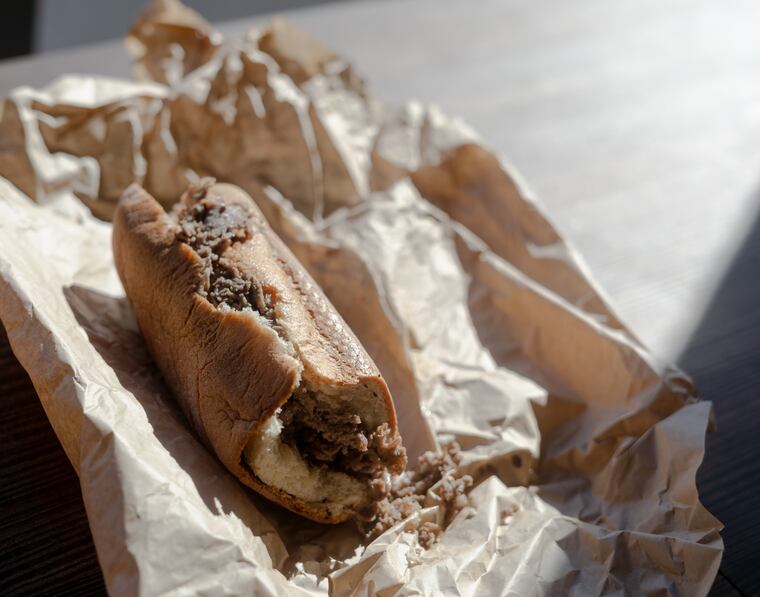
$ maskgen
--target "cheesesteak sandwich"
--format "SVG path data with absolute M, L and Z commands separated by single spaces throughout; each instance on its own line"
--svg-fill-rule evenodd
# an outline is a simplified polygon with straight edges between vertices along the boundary
M 171 213 L 166 213 L 156 200 L 136 184 L 129 187 L 121 198 L 113 222 L 113 244 L 116 266 L 150 352 L 193 426 L 233 475 L 264 496 L 314 521 L 336 523 L 352 517 L 369 517 L 390 488 L 390 475 L 402 472 L 406 463 L 389 390 L 370 357 L 310 276 L 272 230 L 253 200 L 238 187 L 207 181 L 189 188 Z

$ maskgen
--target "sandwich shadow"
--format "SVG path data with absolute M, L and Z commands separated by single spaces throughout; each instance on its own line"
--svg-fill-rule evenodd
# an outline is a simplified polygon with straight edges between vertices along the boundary
M 120 385 L 131 394 L 143 410 L 157 440 L 181 469 L 187 474 L 199 496 L 212 515 L 233 515 L 245 523 L 266 545 L 273 563 L 286 576 L 292 575 L 300 561 L 341 561 L 353 555 L 365 540 L 354 524 L 325 525 L 306 520 L 263 498 L 242 484 L 218 461 L 209 448 L 198 438 L 165 384 L 146 347 L 126 297 L 113 297 L 90 288 L 74 285 L 63 289 L 64 295 L 77 321 L 93 346 L 116 377 Z M 323 570 L 316 574 L 329 574 L 332 570 Z

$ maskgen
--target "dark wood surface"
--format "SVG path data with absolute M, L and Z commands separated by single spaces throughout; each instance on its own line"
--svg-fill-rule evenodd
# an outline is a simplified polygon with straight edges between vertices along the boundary
M 104 581 L 97 560 L 84 508 L 78 479 L 47 419 L 30 379 L 11 351 L 4 328 L 0 325 L 0 411 L 5 414 L 0 421 L 0 552 L 0 595 L 105 595 Z
M 760 327 L 760 218 L 754 224 L 728 270 L 679 360 L 682 367 L 692 375 L 703 398 L 713 400 L 719 429 L 708 435 L 706 456 L 697 478 L 702 502 L 726 525 L 722 534 L 727 550 L 720 570 L 746 595 L 760 595 L 760 516 L 758 512 L 760 481 Z
M 760 78 L 760 3 L 750 0 L 715 2 L 708 0 L 563 1 L 481 0 L 477 2 L 391 1 L 331 5 L 288 13 L 291 20 L 352 59 L 377 96 L 394 102 L 414 97 L 439 104 L 446 112 L 460 116 L 482 134 L 486 142 L 511 159 L 543 202 L 561 231 L 578 248 L 626 322 L 658 356 L 681 365 L 694 378 L 702 397 L 714 401 L 719 430 L 709 435 L 707 454 L 698 479 L 703 502 L 725 525 L 726 551 L 714 595 L 760 595 L 760 511 L 756 506 L 760 487 L 760 275 Z M 31 388 L 5 371 L 19 371 L 17 364 L 1 363 L 0 372 L 15 392 L 0 391 L 6 412 L 3 435 L 29 424 L 50 446 L 28 438 L 2 441 L 3 500 L 11 495 L 21 523 L 41 534 L 13 530 L 16 543 L 27 546 L 3 565 L 11 566 L 10 580 L 38 578 L 42 588 L 48 573 L 44 561 L 61 561 L 59 544 L 79 535 L 76 582 L 92 587 L 95 562 L 78 551 L 91 548 L 74 475 L 56 444 Z M 42 86 L 65 71 L 129 77 L 129 61 L 119 40 L 93 46 L 0 64 L 0 95 L 21 84 Z M 222 24 L 221 31 L 232 38 L 266 18 Z M 58 492 L 77 503 L 65 516 L 50 496 Z M 42 476 L 33 467 L 48 467 L 54 452 L 61 462 Z M 52 576 L 62 579 L 71 567 L 61 565 Z M 59 480 L 46 486 L 50 474 Z

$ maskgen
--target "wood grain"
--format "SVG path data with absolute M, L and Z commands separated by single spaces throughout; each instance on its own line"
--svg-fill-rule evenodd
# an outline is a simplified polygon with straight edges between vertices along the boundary
M 721 572 L 718 575 L 710 591 L 709 596 L 712 597 L 743 597 L 743 593 L 739 591 L 737 587 Z
M 758 423 L 760 418 L 760 286 L 760 220 L 758 218 L 731 264 L 680 359 L 681 365 L 692 374 L 704 398 L 713 400 L 717 419 L 718 431 L 708 435 L 706 456 L 698 476 L 701 498 L 710 511 L 724 523 L 723 537 L 726 545 L 726 553 L 721 567 L 726 576 L 747 595 L 760 595 L 760 556 L 757 551 L 760 535 L 760 518 L 757 507 L 760 484 L 760 439 Z
M 0 595 L 105 595 L 104 581 L 97 560 L 85 512 L 78 478 L 52 430 L 29 377 L 13 355 L 4 329 L 0 324 L 0 409 L 4 414 L 0 423 L 0 534 Z

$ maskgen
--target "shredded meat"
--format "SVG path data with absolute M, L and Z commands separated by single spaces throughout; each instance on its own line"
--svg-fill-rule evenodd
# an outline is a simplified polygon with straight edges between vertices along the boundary
M 176 215 L 179 228 L 178 239 L 192 247 L 203 261 L 202 279 L 197 292 L 218 308 L 228 308 L 234 310 L 256 309 L 270 323 L 274 323 L 274 310 L 271 298 L 260 286 L 243 276 L 236 266 L 223 256 L 226 250 L 233 245 L 248 240 L 251 234 L 247 222 L 249 215 L 242 205 L 227 205 L 219 198 L 207 193 L 207 184 L 201 184 L 190 191 L 190 196 L 195 203 L 182 205 Z
M 372 430 L 368 429 L 359 415 L 348 409 L 344 410 L 326 407 L 313 393 L 301 388 L 285 404 L 279 416 L 283 426 L 283 440 L 296 447 L 302 455 L 316 465 L 328 465 L 334 469 L 367 479 L 373 494 L 379 498 L 387 492 L 386 484 L 382 479 L 386 469 L 396 472 L 403 470 L 405 452 L 399 435 L 392 433 L 386 422 Z
M 446 445 L 441 452 L 427 452 L 419 457 L 417 471 L 408 471 L 392 479 L 391 491 L 377 505 L 376 515 L 368 531 L 368 536 L 373 539 L 424 507 L 426 495 L 431 490 L 439 499 L 439 503 L 445 512 L 443 525 L 431 522 L 424 522 L 416 528 L 421 546 L 427 549 L 435 542 L 457 513 L 468 504 L 467 494 L 473 484 L 471 475 L 455 476 L 455 470 L 461 461 L 460 448 L 456 441 Z

